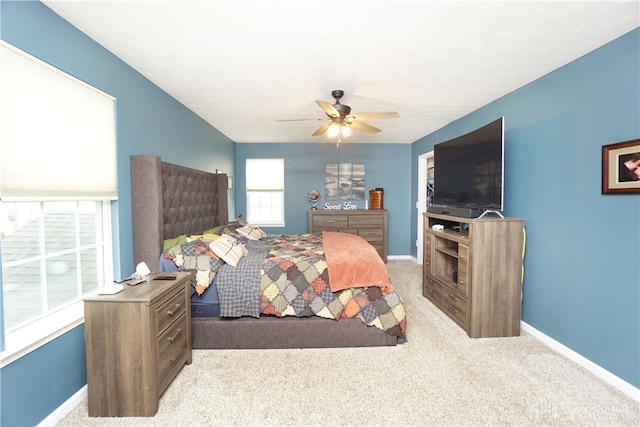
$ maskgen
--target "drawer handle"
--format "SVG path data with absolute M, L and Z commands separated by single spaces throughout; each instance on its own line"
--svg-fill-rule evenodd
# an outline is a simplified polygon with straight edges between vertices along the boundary
M 464 283 L 464 280 L 459 280 L 458 284 L 460 285 L 464 285 L 465 281 Z
M 449 293 L 450 294 L 448 294 L 450 298 L 457 302 L 458 300 L 459 299 L 455 296 Z
M 178 328 L 174 336 L 168 338 L 169 342 L 174 342 L 179 335 L 181 334 L 182 330 L 183 329 Z
M 335 223 L 335 220 L 327 220 L 324 222 L 329 223 Z
M 459 312 L 455 307 L 450 304 L 449 303 L 447 307 L 452 311 L 455 313 L 458 313 Z
M 177 354 L 172 358 L 170 360 L 172 364 L 176 362 L 180 357 L 184 351 L 184 349 L 183 348 L 179 348 Z
M 172 310 L 168 310 L 167 313 L 169 316 L 173 316 L 176 311 L 181 307 L 181 304 L 175 304 L 175 308 Z

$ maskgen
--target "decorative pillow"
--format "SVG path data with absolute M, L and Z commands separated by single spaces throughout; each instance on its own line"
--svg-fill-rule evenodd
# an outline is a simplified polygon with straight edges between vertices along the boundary
M 208 244 L 213 252 L 229 265 L 236 267 L 243 256 L 247 254 L 248 252 L 244 244 L 240 243 L 234 238 L 228 235 L 223 234 L 216 240 Z
M 204 232 L 203 234 L 217 234 L 224 226 L 225 225 L 220 225 L 205 231 Z
M 235 233 L 237 229 L 246 225 L 247 225 L 247 223 L 243 221 L 241 217 L 238 216 L 236 219 L 225 224 L 217 231 L 214 234 L 221 236 L 224 234 L 228 234 Z
M 196 240 L 200 240 L 210 242 L 215 240 L 219 238 L 220 236 L 216 234 L 205 233 L 205 234 L 198 235 L 194 235 L 190 236 L 190 241 Z
M 181 235 L 179 236 L 171 239 L 167 239 L 163 241 L 163 249 L 166 250 L 175 246 L 177 246 L 187 242 L 187 236 L 185 235 Z
M 209 241 L 213 241 L 218 239 L 220 236 L 216 234 L 204 233 L 201 239 L 202 240 Z
M 247 224 L 247 223 L 242 220 L 241 216 L 237 216 L 234 220 L 222 225 L 217 226 L 204 232 L 204 234 L 214 234 L 219 235 L 233 233 L 239 228 Z
M 259 240 L 267 236 L 267 233 L 266 233 L 258 227 L 251 224 L 246 224 L 235 231 L 241 235 L 246 237 L 251 240 Z

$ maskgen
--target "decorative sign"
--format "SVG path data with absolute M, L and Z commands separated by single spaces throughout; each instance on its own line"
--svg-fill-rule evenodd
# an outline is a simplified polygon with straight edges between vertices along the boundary
M 329 203 L 328 202 L 324 204 L 324 210 L 357 210 L 357 205 L 353 204 L 349 201 L 348 201 L 341 204 L 337 204 L 333 205 Z

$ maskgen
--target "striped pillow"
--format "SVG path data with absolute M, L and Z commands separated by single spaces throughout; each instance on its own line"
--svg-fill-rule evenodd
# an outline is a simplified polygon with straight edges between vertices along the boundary
M 235 231 L 239 234 L 246 237 L 251 240 L 259 240 L 267 236 L 267 233 L 266 233 L 258 227 L 251 224 L 247 224 L 239 228 Z
M 248 252 L 244 244 L 240 243 L 234 238 L 226 234 L 223 234 L 216 240 L 208 244 L 213 252 L 229 265 L 236 267 L 243 256 L 247 254 Z

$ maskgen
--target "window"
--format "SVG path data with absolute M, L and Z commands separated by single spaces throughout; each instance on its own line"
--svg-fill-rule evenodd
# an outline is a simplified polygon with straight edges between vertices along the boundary
M 2 366 L 83 322 L 82 296 L 113 280 L 113 268 L 111 258 L 111 202 L 117 198 L 115 118 L 115 102 L 114 98 L 0 40 L 2 59 L 0 73 L 2 96 L 0 101 L 0 217 L 2 276 L 2 337 L 4 341 L 1 356 Z
M 80 300 L 84 294 L 95 290 L 105 283 L 105 235 L 105 217 L 109 217 L 108 203 L 100 201 L 66 201 L 62 202 L 0 202 L 0 218 L 2 237 L 2 281 L 5 333 L 10 334 L 30 323 Z
M 247 221 L 255 225 L 268 226 L 284 226 L 284 159 L 246 159 L 246 166 L 247 200 Z

